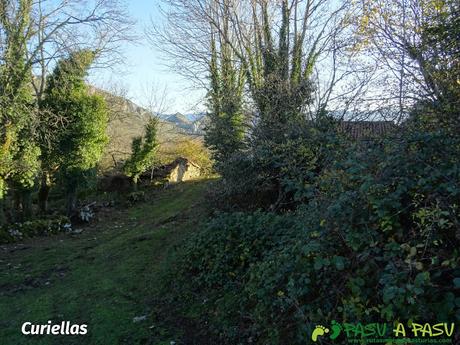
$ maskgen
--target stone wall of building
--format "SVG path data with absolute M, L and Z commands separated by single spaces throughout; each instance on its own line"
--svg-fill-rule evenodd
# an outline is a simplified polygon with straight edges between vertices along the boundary
M 201 173 L 201 168 L 197 165 L 190 161 L 184 158 L 178 158 L 172 165 L 171 170 L 169 174 L 166 179 L 171 183 L 183 182 L 196 179 L 200 177 Z

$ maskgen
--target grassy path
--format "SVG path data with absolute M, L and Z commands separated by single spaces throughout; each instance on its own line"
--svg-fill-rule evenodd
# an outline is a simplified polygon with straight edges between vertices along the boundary
M 179 185 L 167 190 L 158 192 L 149 201 L 125 210 L 115 210 L 107 214 L 94 226 L 77 235 L 61 235 L 50 238 L 35 239 L 20 245 L 0 246 L 0 345 L 42 344 L 99 344 L 103 345 L 122 344 L 155 344 L 150 335 L 155 326 L 150 317 L 153 305 L 152 297 L 159 285 L 157 272 L 167 263 L 171 251 L 189 232 L 194 230 L 206 214 L 202 201 L 208 181 Z M 37 324 L 46 324 L 49 319 L 58 324 L 62 321 L 88 325 L 88 335 L 81 337 L 27 336 L 21 335 L 21 325 L 27 321 Z M 134 317 L 142 317 L 143 321 L 133 322 Z

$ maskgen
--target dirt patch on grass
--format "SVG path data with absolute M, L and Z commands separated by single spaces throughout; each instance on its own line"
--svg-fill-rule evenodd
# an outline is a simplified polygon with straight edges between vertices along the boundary
M 70 270 L 68 266 L 56 266 L 52 268 L 37 275 L 26 274 L 22 282 L 15 284 L 8 283 L 0 285 L 0 296 L 12 296 L 16 294 L 27 290 L 44 287 L 53 284 L 56 280 L 60 280 L 64 279 Z M 11 264 L 7 264 L 7 267 L 10 266 L 10 269 L 19 269 L 20 267 L 16 268 L 11 266 Z

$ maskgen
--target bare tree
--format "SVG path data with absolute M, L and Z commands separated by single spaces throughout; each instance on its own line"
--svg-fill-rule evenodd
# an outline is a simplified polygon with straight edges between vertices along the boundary
M 274 84 L 265 79 L 269 76 L 266 72 L 269 64 L 278 64 L 279 71 L 291 86 L 302 84 L 301 80 L 308 80 L 313 86 L 314 98 L 300 106 L 303 113 L 313 118 L 323 109 L 335 110 L 334 114 L 343 117 L 358 106 L 375 72 L 375 65 L 363 60 L 358 62 L 357 54 L 351 48 L 354 44 L 351 18 L 353 6 L 348 1 L 340 2 L 325 0 L 300 0 L 278 1 L 256 0 L 237 1 L 231 0 L 164 0 L 162 12 L 165 19 L 164 23 L 153 23 L 147 32 L 150 42 L 157 48 L 165 53 L 169 67 L 188 79 L 194 81 L 197 86 L 208 90 L 212 56 L 212 43 L 216 46 L 218 53 L 222 58 L 221 48 L 226 44 L 230 46 L 234 54 L 234 63 L 243 69 L 247 78 L 248 93 L 246 99 L 254 105 L 256 90 L 264 85 Z
M 208 88 L 208 83 L 207 79 L 211 57 L 211 29 L 205 13 L 207 10 L 209 0 L 194 0 L 190 1 L 174 0 L 163 0 L 158 9 L 161 14 L 165 18 L 164 22 L 158 23 L 152 20 L 151 26 L 146 29 L 146 36 L 153 47 L 164 53 L 167 60 L 167 65 L 175 72 L 193 82 L 199 87 Z
M 445 97 L 446 89 L 443 85 L 442 79 L 449 80 L 449 86 L 456 83 L 449 78 L 446 68 L 452 67 L 454 56 L 449 56 L 445 45 L 441 47 L 439 43 L 429 39 L 427 31 L 439 21 L 447 22 L 454 17 L 458 17 L 458 1 L 394 0 L 389 1 L 379 0 L 361 0 L 354 3 L 355 39 L 354 50 L 357 54 L 361 54 L 371 61 L 375 61 L 378 68 L 373 78 L 375 87 L 371 87 L 367 95 L 367 102 L 372 102 L 377 108 L 390 109 L 397 123 L 403 121 L 416 102 L 423 101 L 437 102 Z M 438 77 L 444 75 L 443 79 Z
M 136 39 L 131 30 L 134 23 L 129 16 L 122 0 L 92 0 L 88 1 L 76 0 L 35 0 L 33 5 L 31 33 L 28 50 L 29 63 L 33 69 L 35 77 L 33 81 L 33 85 L 38 99 L 42 96 L 46 80 L 46 76 L 53 67 L 56 61 L 72 51 L 82 49 L 88 49 L 93 51 L 98 55 L 94 68 L 106 68 L 122 62 L 121 44 Z

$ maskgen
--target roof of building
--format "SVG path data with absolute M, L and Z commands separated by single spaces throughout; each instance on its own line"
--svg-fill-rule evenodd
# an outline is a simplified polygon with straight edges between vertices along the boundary
M 365 139 L 369 139 L 383 136 L 391 131 L 396 129 L 398 127 L 391 121 L 342 121 L 339 125 L 339 130 L 344 133 L 351 138 L 357 140 Z

